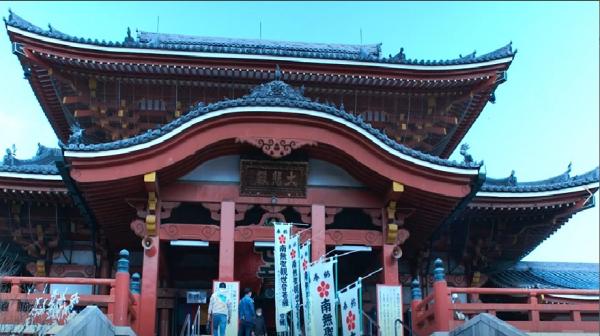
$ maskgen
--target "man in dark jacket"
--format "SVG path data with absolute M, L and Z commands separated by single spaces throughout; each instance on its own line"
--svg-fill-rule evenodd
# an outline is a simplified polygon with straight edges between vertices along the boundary
M 240 328 L 239 333 L 240 336 L 251 336 L 254 328 L 254 322 L 255 312 L 253 299 L 251 298 L 252 292 L 250 288 L 244 288 L 244 297 L 240 300 L 239 307 Z
M 254 323 L 254 336 L 265 336 L 267 335 L 266 326 L 264 318 L 264 316 L 262 316 L 262 311 L 261 307 L 256 309 L 256 314 Z

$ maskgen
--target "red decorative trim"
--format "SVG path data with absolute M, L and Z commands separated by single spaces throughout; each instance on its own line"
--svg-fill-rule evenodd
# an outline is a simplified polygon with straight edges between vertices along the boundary
M 381 246 L 383 239 L 382 233 L 380 231 L 366 230 L 334 229 L 328 229 L 325 234 L 326 236 L 326 245 L 333 245 L 352 244 L 372 246 Z
M 339 207 L 326 207 L 325 210 L 325 216 L 326 214 L 325 221 L 325 225 L 329 225 L 333 223 L 335 215 L 341 211 L 343 209 Z
M 216 221 L 220 221 L 220 217 L 221 204 L 219 203 L 202 203 L 202 206 L 210 210 L 211 218 L 212 219 Z
M 137 237 L 143 238 L 147 235 L 146 226 L 145 222 L 141 220 L 137 219 L 130 223 L 130 227 L 133 232 L 134 232 Z
M 160 228 L 160 238 L 163 240 L 174 240 L 185 239 L 200 240 L 216 242 L 220 241 L 220 228 L 218 225 L 196 224 L 163 224 Z
M 267 155 L 276 159 L 289 155 L 292 151 L 301 147 L 309 145 L 312 146 L 317 145 L 316 141 L 301 139 L 272 138 L 271 137 L 241 137 L 236 139 L 236 143 L 248 143 L 262 150 Z

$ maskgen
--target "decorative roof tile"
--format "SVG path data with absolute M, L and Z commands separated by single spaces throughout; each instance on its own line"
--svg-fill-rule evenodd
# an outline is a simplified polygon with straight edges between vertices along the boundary
M 38 144 L 38 148 L 36 154 L 33 158 L 24 160 L 18 159 L 14 156 L 16 151 L 14 145 L 12 151 L 11 149 L 7 149 L 2 162 L 0 165 L 0 172 L 20 173 L 29 174 L 58 175 L 58 170 L 55 165 L 55 161 L 60 160 L 62 156 L 61 148 L 51 148 Z
M 490 278 L 494 283 L 501 287 L 514 288 L 556 288 L 579 289 L 600 289 L 600 281 L 599 264 L 587 263 L 567 263 L 545 262 L 519 262 L 514 266 L 504 271 L 492 275 Z
M 342 104 L 339 108 L 333 104 L 314 102 L 304 96 L 302 88 L 296 89 L 279 79 L 281 74 L 278 68 L 275 73 L 275 80 L 255 87 L 249 94 L 237 99 L 228 99 L 206 105 L 200 103 L 194 107 L 187 113 L 176 119 L 158 128 L 147 131 L 134 137 L 106 143 L 91 144 L 77 143 L 60 144 L 65 150 L 90 152 L 111 150 L 129 147 L 135 145 L 148 142 L 168 133 L 187 122 L 204 114 L 229 108 L 248 106 L 297 108 L 322 112 L 339 118 L 358 126 L 387 145 L 402 153 L 421 160 L 444 166 L 466 168 L 478 168 L 482 164 L 474 162 L 457 162 L 444 159 L 412 149 L 398 143 L 379 130 L 367 123 L 360 117 L 345 111 Z
M 509 177 L 499 179 L 487 178 L 480 191 L 491 192 L 536 192 L 556 190 L 585 185 L 592 183 L 599 182 L 600 169 L 597 167 L 590 171 L 580 175 L 574 176 L 570 176 L 571 164 L 569 164 L 567 171 L 557 176 L 542 180 L 526 182 L 518 182 L 513 169 Z
M 429 60 L 407 59 L 402 48 L 398 54 L 386 58 L 381 56 L 381 43 L 365 45 L 314 43 L 230 38 L 210 37 L 144 32 L 138 32 L 137 39 L 132 38 L 129 27 L 124 42 L 102 41 L 82 38 L 62 33 L 51 26 L 45 30 L 25 20 L 9 10 L 9 17 L 3 19 L 6 25 L 44 36 L 54 38 L 65 41 L 81 43 L 99 46 L 188 51 L 215 53 L 248 54 L 308 58 L 345 60 L 380 63 L 439 66 L 468 64 L 485 62 L 514 56 L 517 52 L 512 50 L 512 42 L 492 52 L 479 56 L 474 53 L 456 58 L 443 60 Z

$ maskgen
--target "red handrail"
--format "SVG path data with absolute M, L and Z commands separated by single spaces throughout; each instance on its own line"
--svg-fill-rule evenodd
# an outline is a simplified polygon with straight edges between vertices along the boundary
M 79 295 L 79 301 L 78 305 L 82 306 L 91 304 L 108 308 L 107 315 L 116 325 L 130 326 L 135 326 L 138 318 L 139 302 L 139 294 L 131 294 L 129 287 L 130 278 L 128 272 L 117 272 L 117 279 L 97 278 L 83 278 L 67 277 L 63 278 L 47 277 L 30 277 L 8 276 L 0 277 L 0 284 L 8 284 L 10 287 L 10 293 L 0 293 L 0 301 L 9 301 L 8 311 L 3 314 L 2 323 L 22 323 L 27 316 L 27 312 L 19 311 L 19 302 L 33 302 L 38 298 L 50 299 L 51 294 L 43 293 L 23 293 L 21 289 L 22 284 L 42 285 L 61 284 L 87 285 L 104 286 L 110 286 L 110 294 L 106 295 Z
M 566 331 L 599 332 L 600 326 L 597 320 L 591 321 L 582 320 L 582 314 L 597 315 L 600 311 L 599 290 L 557 289 L 490 288 L 460 288 L 448 287 L 444 280 L 434 282 L 433 292 L 423 300 L 413 300 L 411 305 L 412 310 L 413 329 L 416 335 L 428 335 L 437 331 L 450 331 L 465 322 L 455 318 L 455 311 L 471 317 L 481 313 L 489 313 L 495 315 L 500 312 L 525 312 L 528 317 L 528 321 L 505 321 L 520 329 L 531 332 L 557 332 Z M 523 296 L 527 298 L 527 303 L 452 303 L 450 298 L 453 293 L 461 294 L 507 296 Z M 571 302 L 563 304 L 551 304 L 541 302 L 540 298 L 554 295 L 577 295 L 589 297 L 591 302 Z M 569 313 L 570 321 L 548 321 L 540 319 L 540 313 Z

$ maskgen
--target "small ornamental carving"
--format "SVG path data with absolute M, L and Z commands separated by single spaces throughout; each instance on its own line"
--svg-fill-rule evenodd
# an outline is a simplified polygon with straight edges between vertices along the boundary
M 243 143 L 247 143 L 252 145 L 260 149 L 267 155 L 273 158 L 277 159 L 288 155 L 294 150 L 304 146 L 311 145 L 316 145 L 315 141 L 299 139 L 286 139 L 268 138 L 250 137 L 248 138 L 237 138 L 235 142 Z

